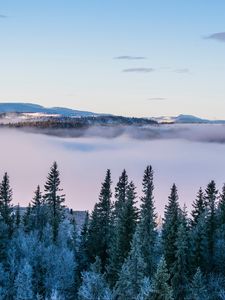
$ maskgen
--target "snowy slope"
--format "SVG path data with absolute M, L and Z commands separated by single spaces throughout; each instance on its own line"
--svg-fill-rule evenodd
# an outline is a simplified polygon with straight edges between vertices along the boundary
M 40 105 L 29 103 L 0 103 L 0 113 L 38 113 L 52 115 L 60 115 L 68 117 L 75 117 L 94 116 L 99 114 L 97 114 L 92 112 L 75 110 L 67 108 L 61 107 L 57 107 L 47 108 Z

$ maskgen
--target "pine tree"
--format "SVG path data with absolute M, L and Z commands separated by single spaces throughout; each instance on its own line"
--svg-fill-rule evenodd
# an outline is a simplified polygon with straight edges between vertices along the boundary
M 169 268 L 170 271 L 173 265 L 176 260 L 175 254 L 176 252 L 176 242 L 178 229 L 181 221 L 181 213 L 179 205 L 178 200 L 177 188 L 175 184 L 173 184 L 169 198 L 169 202 L 165 209 L 164 221 L 162 231 L 162 239 L 164 251 L 164 253 L 168 268 Z
M 17 276 L 15 281 L 16 295 L 16 300 L 33 300 L 34 298 L 33 299 L 32 282 L 32 269 L 30 265 L 26 262 L 19 272 Z
M 216 203 L 218 191 L 216 188 L 216 185 L 214 180 L 212 180 L 207 186 L 205 193 L 205 197 L 207 209 L 207 224 L 206 222 L 207 227 L 206 227 L 208 238 L 208 255 L 209 253 L 208 260 L 208 264 L 207 264 L 210 271 L 212 271 L 214 267 L 214 261 L 215 241 L 215 234 L 217 227 L 216 207 L 217 203 Z
M 139 228 L 142 251 L 143 256 L 146 264 L 146 276 L 152 276 L 155 271 L 156 267 L 156 244 L 157 230 L 156 217 L 153 192 L 154 188 L 153 181 L 153 171 L 151 166 L 147 166 L 147 167 L 144 173 L 143 181 L 142 186 L 143 186 L 142 190 L 144 195 L 141 198 L 140 222 Z
M 144 278 L 144 272 L 146 267 L 145 264 L 141 249 L 142 240 L 141 239 L 138 225 L 132 241 L 130 252 L 123 265 L 119 275 L 119 278 L 116 284 L 116 291 L 117 299 L 120 300 L 127 299 L 136 300 L 138 295 L 139 295 Z
M 177 238 L 175 244 L 176 247 L 175 256 L 176 259 L 171 270 L 172 282 L 173 289 L 174 291 L 174 295 L 176 300 L 183 300 L 185 297 L 187 292 L 188 274 L 188 239 L 187 241 L 188 234 L 185 222 L 183 221 L 179 226 L 177 234 Z
M 192 217 L 191 224 L 192 226 L 196 226 L 198 222 L 198 221 L 201 216 L 205 211 L 206 207 L 204 194 L 202 190 L 202 188 L 200 188 L 197 195 L 195 202 L 193 204 L 193 209 L 191 213 Z
M 111 175 L 110 170 L 107 170 L 105 179 L 102 184 L 101 193 L 100 191 L 99 202 L 95 206 L 90 219 L 90 222 L 88 238 L 88 247 L 90 259 L 92 263 L 97 255 L 101 260 L 103 269 L 105 269 L 106 262 L 108 259 L 108 254 L 110 242 L 110 234 L 112 222 L 112 208 L 111 199 L 112 195 L 111 190 Z
M 186 300 L 200 300 L 204 299 L 205 300 L 209 300 L 210 298 L 207 289 L 206 281 L 199 267 L 196 272 L 190 285 L 188 298 L 187 296 Z
M 169 284 L 169 283 L 170 276 L 167 269 L 166 261 L 164 257 L 162 257 L 158 265 L 157 270 L 152 282 L 152 286 L 151 297 L 148 299 L 155 300 L 173 300 L 173 292 L 172 288 Z
M 0 185 L 0 212 L 3 219 L 3 220 L 8 227 L 8 231 L 9 237 L 11 237 L 13 230 L 13 219 L 12 215 L 13 211 L 13 207 L 11 203 L 12 201 L 12 190 L 10 186 L 9 177 L 7 173 L 5 173 L 3 177 L 2 181 Z
M 133 235 L 136 227 L 138 215 L 138 211 L 135 206 L 136 200 L 135 202 L 136 196 L 135 187 L 133 183 L 134 182 L 130 182 L 126 190 L 126 194 L 125 201 L 118 212 L 118 216 L 115 220 L 112 234 L 112 238 L 109 251 L 109 263 L 107 268 L 108 272 L 108 277 L 111 284 L 114 285 L 118 278 L 118 275 L 121 268 L 125 259 L 128 255 Z
M 57 163 L 55 161 L 52 166 L 48 175 L 46 183 L 44 187 L 45 189 L 45 193 L 44 197 L 49 209 L 50 224 L 51 224 L 53 232 L 53 241 L 56 242 L 57 238 L 59 225 L 62 220 L 64 216 L 64 208 L 63 204 L 65 200 L 65 195 L 59 194 L 62 190 L 60 187 L 60 175 L 58 169 Z

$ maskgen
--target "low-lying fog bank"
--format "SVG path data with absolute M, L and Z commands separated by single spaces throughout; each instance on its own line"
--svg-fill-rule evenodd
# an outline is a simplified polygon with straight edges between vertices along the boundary
M 86 131 L 81 137 L 73 138 L 55 137 L 41 134 L 27 133 L 18 130 L 0 129 L 1 148 L 0 163 L 0 175 L 7 171 L 10 176 L 14 194 L 14 203 L 20 202 L 24 206 L 32 199 L 37 183 L 43 186 L 50 166 L 55 159 L 58 163 L 61 172 L 62 186 L 66 194 L 66 205 L 78 210 L 92 209 L 93 205 L 97 201 L 101 183 L 104 177 L 107 168 L 111 168 L 114 186 L 123 169 L 127 170 L 129 177 L 134 181 L 138 188 L 138 194 L 140 195 L 142 177 L 146 164 L 151 164 L 155 172 L 155 199 L 157 207 L 161 214 L 166 203 L 170 188 L 173 182 L 177 183 L 181 204 L 186 203 L 188 207 L 195 197 L 197 191 L 200 186 L 204 187 L 211 179 L 215 179 L 220 189 L 225 180 L 225 126 L 221 125 L 164 125 L 155 127 L 138 129 L 134 128 L 126 128 L 119 135 L 112 134 L 114 128 L 106 128 L 102 130 L 98 128 L 92 128 Z

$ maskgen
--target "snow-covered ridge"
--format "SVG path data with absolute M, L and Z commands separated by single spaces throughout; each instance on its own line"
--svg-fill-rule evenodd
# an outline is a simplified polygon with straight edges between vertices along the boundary
M 62 107 L 57 107 L 47 108 L 37 104 L 27 103 L 0 103 L 0 113 L 28 113 L 29 115 L 28 114 L 29 118 L 31 115 L 29 114 L 37 114 L 32 116 L 35 117 L 40 117 L 39 113 L 45 116 L 48 115 L 54 115 L 68 117 L 76 117 L 95 116 L 99 114 L 95 113 L 92 112 L 76 110 L 68 108 Z

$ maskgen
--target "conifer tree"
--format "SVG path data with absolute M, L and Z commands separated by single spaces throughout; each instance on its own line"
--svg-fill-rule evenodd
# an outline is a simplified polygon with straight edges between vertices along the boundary
M 115 188 L 115 199 L 116 197 L 115 206 L 115 217 L 117 218 L 120 213 L 122 210 L 122 208 L 126 200 L 126 197 L 128 185 L 128 176 L 125 169 L 123 171 Z
M 163 247 L 165 258 L 169 269 L 170 271 L 173 265 L 176 260 L 175 254 L 176 252 L 176 242 L 178 229 L 181 221 L 181 213 L 178 201 L 178 197 L 177 188 L 175 184 L 173 184 L 169 198 L 169 202 L 165 209 L 164 221 L 162 231 L 162 237 Z
M 199 267 L 193 277 L 193 279 L 190 285 L 189 292 L 189 293 L 186 299 L 189 300 L 208 300 L 210 299 L 209 296 L 207 289 L 206 281 Z
M 13 216 L 12 218 L 13 207 L 11 203 L 12 201 L 12 190 L 10 186 L 9 177 L 7 173 L 5 173 L 3 177 L 2 181 L 0 185 L 0 212 L 3 220 L 8 227 L 8 231 L 9 237 L 12 235 L 13 229 Z
M 34 226 L 36 229 L 40 229 L 41 225 L 41 219 L 42 201 L 42 195 L 40 190 L 40 186 L 38 184 L 37 188 L 34 193 L 34 197 L 32 201 L 32 210 L 34 217 Z
M 34 197 L 32 201 L 32 208 L 37 208 L 39 209 L 42 203 L 42 195 L 40 190 L 40 186 L 38 185 L 36 190 L 34 194 Z
M 9 275 L 7 271 L 5 269 L 3 264 L 1 262 L 0 264 L 0 299 L 7 299 L 7 292 L 9 279 Z
M 212 180 L 207 186 L 205 193 L 205 197 L 207 209 L 207 220 L 206 227 L 208 238 L 208 255 L 209 253 L 208 260 L 208 269 L 212 271 L 214 267 L 214 261 L 215 241 L 215 234 L 217 227 L 217 223 L 216 210 L 217 202 L 216 204 L 218 191 L 216 188 L 216 185 L 214 180 Z
M 15 282 L 16 296 L 16 300 L 32 300 L 35 298 L 33 298 L 32 281 L 32 269 L 30 265 L 26 262 L 19 272 L 16 278 Z
M 204 194 L 202 188 L 200 188 L 197 195 L 196 199 L 193 204 L 193 209 L 191 213 L 192 217 L 191 224 L 192 226 L 196 226 L 198 222 L 199 219 L 205 211 L 206 207 Z
M 58 163 L 54 162 L 47 177 L 47 180 L 44 187 L 45 189 L 45 193 L 44 197 L 49 209 L 50 225 L 51 223 L 53 234 L 53 241 L 56 242 L 57 238 L 59 225 L 62 220 L 64 216 L 64 208 L 63 204 L 65 200 L 65 195 L 59 194 L 62 190 L 60 187 L 60 176 L 57 164 Z
M 90 264 L 90 261 L 88 253 L 88 239 L 89 219 L 89 215 L 87 211 L 86 213 L 85 220 L 80 234 L 80 238 L 79 242 L 77 255 L 76 258 L 76 262 L 77 266 L 75 272 L 75 289 L 77 289 L 81 282 L 81 273 L 87 270 Z
M 32 230 L 32 225 L 31 210 L 31 204 L 29 203 L 27 208 L 23 216 L 23 222 L 24 230 L 27 234 L 28 233 Z
M 102 270 L 100 259 L 96 258 L 96 263 L 92 264 L 90 270 L 82 273 L 82 283 L 79 289 L 78 294 L 78 299 L 81 300 L 98 300 L 102 299 L 107 300 L 112 300 L 112 294 L 105 279 L 105 275 L 101 274 L 101 268 Z
M 169 283 L 170 276 L 167 269 L 166 261 L 164 257 L 162 257 L 158 265 L 157 270 L 152 282 L 152 288 L 150 300 L 173 300 L 173 292 L 172 288 Z
M 144 258 L 146 265 L 146 276 L 152 276 L 156 269 L 156 239 L 157 235 L 156 226 L 157 228 L 156 219 L 156 215 L 155 211 L 153 191 L 154 191 L 153 176 L 153 171 L 151 166 L 147 166 L 146 171 L 145 169 L 142 185 L 142 190 L 144 195 L 141 198 L 140 222 L 139 228 L 141 244 L 142 254 Z
M 188 274 L 188 242 L 187 238 L 188 234 L 187 229 L 184 222 L 182 222 L 179 226 L 177 234 L 177 238 L 175 244 L 176 247 L 175 256 L 176 259 L 171 270 L 172 282 L 173 289 L 174 291 L 174 296 L 176 300 L 184 300 L 187 293 Z
M 190 265 L 190 270 L 192 274 L 193 274 L 198 267 L 199 267 L 204 270 L 206 269 L 206 263 L 208 255 L 208 242 L 206 228 L 206 212 L 204 212 L 198 219 L 198 223 L 193 227 L 191 228 L 190 235 L 190 255 L 189 259 Z
M 16 212 L 15 221 L 16 228 L 19 228 L 21 221 L 21 220 L 20 205 L 18 204 L 16 208 Z
M 9 240 L 8 237 L 8 228 L 3 219 L 1 215 L 0 216 L 0 264 L 4 264 L 5 265 L 7 261 L 7 248 Z
M 139 226 L 138 225 L 133 238 L 130 252 L 123 265 L 119 274 L 119 278 L 116 284 L 116 291 L 117 299 L 120 300 L 127 299 L 136 300 L 140 292 L 141 286 L 143 282 L 144 278 L 144 271 L 146 267 L 145 265 L 144 258 L 142 255 L 141 247 L 142 241 L 140 238 Z
M 88 238 L 88 249 L 90 258 L 92 263 L 97 255 L 101 260 L 103 269 L 105 269 L 106 262 L 108 259 L 108 254 L 110 242 L 110 235 L 112 224 L 112 206 L 111 199 L 112 195 L 111 188 L 111 174 L 110 170 L 107 170 L 105 179 L 102 185 L 99 197 L 99 202 L 95 206 L 90 219 L 90 222 Z
M 108 271 L 108 275 L 110 283 L 113 284 L 117 281 L 119 272 L 125 259 L 128 255 L 133 235 L 135 231 L 138 215 L 138 211 L 135 205 L 136 193 L 134 183 L 130 182 L 126 190 L 126 194 L 125 201 L 118 212 L 118 216 L 115 220 L 109 252 L 109 264 L 107 269 Z
M 225 225 L 225 183 L 222 188 L 222 193 L 220 194 L 219 201 L 219 225 L 222 226 L 220 225 Z

